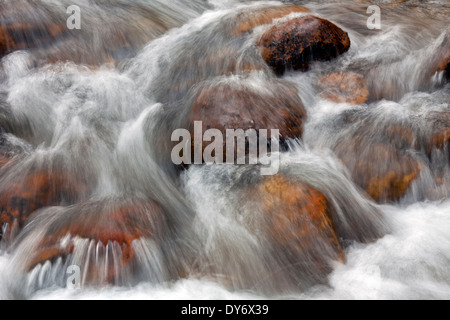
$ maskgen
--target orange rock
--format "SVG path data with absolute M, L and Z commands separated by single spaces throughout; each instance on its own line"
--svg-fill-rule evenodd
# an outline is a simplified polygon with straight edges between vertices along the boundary
M 361 104 L 367 102 L 369 95 L 368 87 L 362 75 L 354 73 L 348 72 L 346 73 L 334 73 L 326 75 L 319 79 L 318 83 L 318 87 L 323 97 L 327 99 L 338 103 Z
M 59 205 L 63 203 L 72 203 L 79 195 L 87 193 L 88 187 L 78 182 L 74 177 L 58 172 L 37 171 L 24 176 L 17 176 L 12 181 L 3 182 L 0 192 L 0 208 L 1 212 L 0 219 L 0 225 L 7 223 L 11 229 L 16 222 L 18 227 L 21 228 L 32 213 L 43 207 Z
M 444 58 L 440 61 L 438 65 L 438 69 L 439 71 L 443 71 L 446 70 L 448 72 L 450 64 L 450 56 L 449 56 L 445 58 Z
M 170 86 L 171 94 L 178 92 L 186 93 L 187 92 L 198 84 L 210 78 L 214 78 L 218 76 L 229 76 L 234 74 L 247 75 L 254 71 L 263 69 L 263 67 L 248 62 L 248 61 L 239 61 L 239 53 L 237 49 L 230 47 L 219 47 L 204 53 L 205 54 L 200 61 L 192 61 L 188 60 L 183 63 L 176 66 L 176 70 L 169 80 L 173 81 Z
M 422 141 L 426 152 L 429 156 L 435 149 L 441 149 L 450 142 L 450 112 L 433 112 L 427 116 L 427 120 L 432 124 L 432 131 L 429 137 L 425 137 L 424 141 Z
M 273 69 L 278 74 L 282 74 L 287 70 L 298 70 L 305 71 L 309 68 L 311 61 L 327 61 L 332 59 L 349 50 L 350 46 L 350 40 L 347 33 L 332 23 L 326 20 L 312 16 L 306 16 L 282 23 L 274 26 L 261 36 L 258 43 L 264 59 Z
M 245 193 L 247 199 L 262 203 L 262 212 L 265 224 L 263 228 L 275 245 L 277 250 L 284 253 L 290 263 L 306 270 L 313 272 L 327 273 L 331 271 L 330 261 L 336 260 L 344 261 L 344 254 L 333 224 L 330 212 L 330 206 L 326 198 L 322 193 L 299 181 L 292 181 L 281 174 L 264 179 L 256 188 Z
M 105 278 L 104 270 L 97 264 L 105 261 L 88 260 L 93 257 L 86 256 L 89 267 L 86 271 L 86 281 L 90 284 L 97 284 L 103 281 L 112 283 L 122 270 L 134 262 L 136 253 L 133 249 L 132 244 L 135 240 L 144 239 L 159 240 L 163 236 L 163 232 L 166 226 L 165 215 L 159 204 L 154 201 L 130 198 L 124 199 L 109 199 L 101 201 L 90 201 L 86 203 L 82 203 L 68 209 L 62 220 L 55 221 L 53 225 L 49 227 L 48 232 L 39 245 L 39 250 L 34 253 L 28 264 L 29 271 L 37 265 L 60 258 L 64 258 L 73 253 L 76 247 L 75 238 L 87 239 L 97 244 L 101 243 L 104 247 L 115 244 L 121 248 L 121 257 L 115 257 L 120 259 L 119 264 L 108 264 Z M 72 237 L 69 243 L 62 245 L 61 240 L 68 236 Z
M 343 141 L 337 146 L 335 152 L 344 164 L 349 169 L 355 183 L 361 187 L 371 197 L 376 201 L 381 203 L 399 200 L 407 191 L 411 184 L 418 176 L 423 167 L 419 161 L 391 144 L 377 143 L 363 137 L 358 136 L 352 140 Z
M 448 48 L 448 49 L 439 55 L 438 56 L 438 60 L 437 65 L 435 68 L 434 72 L 440 72 L 444 71 L 444 76 L 448 79 L 450 79 L 450 48 Z
M 253 129 L 257 130 L 266 129 L 270 133 L 271 129 L 280 129 L 281 139 L 292 138 L 301 138 L 303 129 L 303 122 L 306 116 L 306 112 L 294 86 L 287 82 L 267 82 L 268 91 L 257 92 L 243 85 L 239 87 L 223 83 L 206 86 L 199 92 L 192 107 L 189 119 L 192 142 L 194 149 L 194 121 L 203 121 L 203 132 L 211 128 L 220 130 L 226 138 L 226 129 L 243 130 Z M 224 157 L 226 154 L 226 141 L 224 141 Z M 203 151 L 207 147 L 207 143 L 203 143 Z M 248 154 L 248 145 L 245 153 Z
M 11 162 L 10 161 L 11 159 L 5 155 L 4 155 L 0 153 L 0 168 L 2 168 L 7 165 L 7 164 Z
M 275 19 L 281 18 L 292 13 L 305 12 L 309 12 L 309 9 L 301 6 L 293 5 L 287 5 L 285 6 L 278 6 L 266 7 L 261 9 L 253 10 L 247 10 L 238 16 L 237 26 L 234 29 L 232 33 L 236 35 L 248 32 L 255 28 L 255 27 L 271 23 Z
M 386 135 L 387 141 L 394 145 L 398 148 L 402 149 L 403 148 L 409 148 L 413 146 L 415 142 L 416 138 L 413 129 L 400 125 L 392 125 L 387 128 Z
M 447 128 L 442 131 L 437 133 L 432 136 L 430 141 L 430 145 L 428 149 L 428 153 L 431 153 L 433 149 L 440 149 L 445 146 L 444 145 L 450 141 L 450 128 Z
M 10 52 L 18 50 L 34 48 L 50 44 L 62 36 L 67 30 L 66 26 L 54 24 L 46 25 L 20 24 L 11 24 L 7 25 L 0 26 L 0 57 Z

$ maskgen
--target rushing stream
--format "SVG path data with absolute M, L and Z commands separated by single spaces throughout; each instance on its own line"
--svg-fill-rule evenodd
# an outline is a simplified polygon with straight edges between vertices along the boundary
M 369 1 L 126 0 L 1 0 L 0 9 L 1 24 L 33 25 L 66 25 L 66 9 L 75 3 L 81 10 L 81 29 L 59 35 L 52 44 L 38 41 L 44 32 L 38 30 L 21 40 L 33 48 L 26 50 L 10 50 L 0 61 L 0 118 L 1 136 L 0 203 L 3 209 L 28 206 L 33 209 L 26 221 L 7 221 L 2 227 L 0 247 L 0 299 L 96 298 L 115 299 L 238 299 L 269 298 L 316 299 L 450 299 L 450 85 L 444 73 L 432 70 L 440 53 L 450 50 L 450 3 L 446 0 L 371 1 L 381 8 L 381 31 L 367 28 Z M 301 139 L 288 139 L 280 155 L 279 175 L 288 179 L 265 180 L 259 173 L 260 165 L 194 165 L 188 168 L 176 167 L 171 160 L 171 134 L 175 129 L 188 127 L 189 114 L 199 88 L 224 85 L 262 97 L 301 100 L 307 113 Z M 330 61 L 313 63 L 307 71 L 287 71 L 283 76 L 273 73 L 254 44 L 273 25 L 310 14 L 329 20 L 347 32 L 352 44 L 349 51 Z M 273 228 L 283 228 L 284 220 L 269 227 L 268 210 L 292 210 L 286 203 L 273 202 L 265 193 L 280 185 L 287 187 L 281 193 L 282 202 L 292 201 L 286 193 L 307 188 L 291 186 L 293 181 L 315 190 L 304 193 L 326 199 L 336 239 L 324 230 L 315 230 L 315 217 L 305 220 L 297 238 L 274 233 Z M 371 95 L 365 103 L 339 103 L 325 98 L 317 83 L 324 75 L 342 72 L 363 74 Z M 310 12 L 295 12 L 242 33 L 235 32 L 246 13 L 287 4 L 304 5 Z M 368 175 L 402 176 L 384 186 L 395 191 L 375 190 Z M 81 269 L 80 289 L 66 288 L 69 267 L 77 265 Z M 284 87 L 294 88 L 295 98 L 286 97 Z M 314 211 L 323 207 L 318 203 L 304 205 Z

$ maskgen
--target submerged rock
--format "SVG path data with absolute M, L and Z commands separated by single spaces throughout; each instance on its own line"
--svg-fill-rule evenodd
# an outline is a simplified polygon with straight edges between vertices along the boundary
M 320 78 L 318 82 L 318 87 L 322 96 L 327 99 L 338 103 L 357 104 L 362 104 L 368 101 L 369 95 L 368 87 L 363 76 L 355 73 L 348 72 L 346 73 L 331 73 Z
M 158 241 L 162 238 L 166 226 L 165 215 L 159 204 L 152 200 L 137 199 L 133 197 L 119 199 L 110 199 L 98 201 L 88 201 L 69 208 L 51 223 L 45 235 L 30 259 L 28 265 L 29 270 L 38 265 L 50 261 L 55 261 L 59 258 L 67 259 L 75 251 L 84 250 L 84 261 L 72 261 L 88 266 L 83 272 L 84 285 L 115 283 L 123 274 L 126 268 L 132 268 L 136 260 L 136 253 L 133 246 L 133 241 L 144 239 Z M 89 241 L 87 247 L 77 247 L 81 239 Z M 61 240 L 69 236 L 67 242 Z
M 232 33 L 236 35 L 251 31 L 255 27 L 271 23 L 274 20 L 288 15 L 292 13 L 309 12 L 309 9 L 301 6 L 293 5 L 288 5 L 284 6 L 277 6 L 267 7 L 255 10 L 250 9 L 243 12 L 238 16 L 237 25 L 234 29 Z
M 262 35 L 258 42 L 261 51 L 264 59 L 273 69 L 278 74 L 282 74 L 287 70 L 298 70 L 307 71 L 312 61 L 329 61 L 349 50 L 351 42 L 347 33 L 329 21 L 313 16 L 307 16 L 288 21 L 274 26 Z
M 0 208 L 1 212 L 0 219 L 0 223 L 2 226 L 7 223 L 10 230 L 14 227 L 18 228 L 22 228 L 32 213 L 39 209 L 50 206 L 73 203 L 81 194 L 85 194 L 88 190 L 88 187 L 69 174 L 55 171 L 38 170 L 24 175 L 18 175 L 11 177 L 5 176 L 0 186 Z
M 440 72 L 444 72 L 444 76 L 448 81 L 450 78 L 450 37 L 446 36 L 443 41 L 441 45 L 437 48 L 432 57 L 430 57 L 427 68 L 434 74 Z
M 63 36 L 68 29 L 66 26 L 55 24 L 44 25 L 24 24 L 8 24 L 0 27 L 0 57 L 8 53 L 19 50 L 28 49 L 46 46 L 51 44 L 55 41 Z
M 427 136 L 419 142 L 423 145 L 418 146 L 419 151 L 423 147 L 427 155 L 431 155 L 434 150 L 439 150 L 443 148 L 450 143 L 450 112 L 433 112 L 426 116 L 426 121 L 432 124 L 431 128 L 431 132 L 427 132 Z
M 223 82 L 206 86 L 199 91 L 192 106 L 189 118 L 191 141 L 194 142 L 195 138 L 194 121 L 202 121 L 203 132 L 209 129 L 218 129 L 226 138 L 226 130 L 230 129 L 235 130 L 241 129 L 245 131 L 249 129 L 260 130 L 268 130 L 268 137 L 272 129 L 280 129 L 280 137 L 282 141 L 288 138 L 301 138 L 303 131 L 303 123 L 306 117 L 306 111 L 298 95 L 295 87 L 288 82 L 273 81 L 266 83 L 260 90 L 243 83 L 231 83 Z M 224 138 L 223 145 L 225 158 L 227 146 Z M 207 146 L 204 142 L 202 149 L 203 152 Z M 248 154 L 249 150 L 247 144 L 245 154 Z
M 267 179 L 260 184 L 257 190 L 263 202 L 264 211 L 266 215 L 268 232 L 273 240 L 285 249 L 289 250 L 293 253 L 297 251 L 302 253 L 309 252 L 314 256 L 313 251 L 325 244 L 329 245 L 329 252 L 334 260 L 343 260 L 343 254 L 342 249 L 332 223 L 329 203 L 325 196 L 320 192 L 312 188 L 305 184 L 294 182 L 283 176 L 279 175 Z
M 438 66 L 438 70 L 440 71 L 444 71 L 444 75 L 448 81 L 449 79 L 450 81 L 450 52 L 449 55 L 445 58 L 441 60 Z
M 251 227 L 256 233 L 261 235 L 269 241 L 269 245 L 272 249 L 271 253 L 292 277 L 299 281 L 295 285 L 305 288 L 323 282 L 332 270 L 333 261 L 344 261 L 344 254 L 332 219 L 331 206 L 324 194 L 305 183 L 288 177 L 284 175 L 277 175 L 266 178 L 242 193 L 246 204 L 253 203 L 252 210 L 258 212 L 258 217 L 252 218 Z M 254 223 L 260 221 L 259 225 Z
M 380 203 L 396 201 L 405 195 L 411 184 L 418 176 L 423 167 L 421 163 L 409 154 L 395 147 L 395 145 L 386 143 L 375 143 L 368 141 L 363 137 L 358 136 L 348 141 L 342 141 L 337 147 L 335 151 L 339 158 L 349 170 L 355 183 L 363 189 L 371 198 Z

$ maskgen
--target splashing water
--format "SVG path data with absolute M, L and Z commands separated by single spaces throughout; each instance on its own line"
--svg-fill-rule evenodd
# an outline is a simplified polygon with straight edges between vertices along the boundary
M 254 299 L 267 298 L 324 299 L 450 299 L 450 238 L 447 231 L 450 227 L 450 169 L 448 140 L 440 145 L 430 137 L 450 129 L 449 105 L 450 91 L 443 72 L 430 72 L 439 54 L 450 48 L 448 22 L 450 7 L 445 1 L 381 1 L 383 30 L 367 30 L 367 6 L 356 1 L 185 1 L 181 0 L 85 1 L 27 1 L 1 2 L 0 17 L 5 24 L 33 23 L 45 31 L 49 24 L 65 24 L 66 7 L 76 2 L 83 13 L 83 28 L 58 37 L 51 46 L 39 41 L 43 31 L 21 40 L 33 48 L 5 54 L 0 67 L 0 125 L 2 129 L 0 150 L 8 159 L 0 170 L 0 204 L 12 215 L 2 227 L 0 247 L 0 298 L 151 299 Z M 198 89 L 218 82 L 278 98 L 280 86 L 294 86 L 308 113 L 301 140 L 288 140 L 286 151 L 280 154 L 280 175 L 285 178 L 266 179 L 259 175 L 259 166 L 196 166 L 180 169 L 171 163 L 172 131 L 186 126 Z M 349 52 L 331 61 L 313 64 L 308 72 L 288 72 L 280 80 L 266 64 L 256 46 L 257 40 L 271 25 L 306 15 L 299 11 L 254 28 L 252 32 L 236 34 L 236 25 L 251 11 L 293 3 L 304 5 L 315 15 L 331 21 L 347 31 L 353 44 Z M 360 104 L 337 103 L 326 99 L 316 84 L 325 74 L 351 72 L 364 75 L 371 92 L 368 102 Z M 369 173 L 413 176 L 402 194 L 379 192 L 364 176 Z M 298 192 L 311 197 L 302 208 L 325 209 L 331 218 L 291 217 L 289 202 Z M 80 290 L 67 289 L 68 267 L 80 266 Z M 286 225 L 286 218 L 291 225 L 279 232 L 273 230 Z M 10 208 L 20 208 L 15 215 Z

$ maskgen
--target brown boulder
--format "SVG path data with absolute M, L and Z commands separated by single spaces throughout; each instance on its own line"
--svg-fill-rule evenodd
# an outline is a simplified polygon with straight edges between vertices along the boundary
M 412 128 L 406 126 L 404 125 L 394 124 L 387 127 L 385 134 L 385 141 L 388 141 L 397 148 L 402 149 L 407 148 L 411 148 L 415 143 L 417 136 Z
M 66 26 L 55 24 L 44 25 L 22 24 L 8 24 L 0 27 L 0 57 L 8 53 L 18 50 L 27 49 L 45 46 L 51 44 L 57 39 L 63 36 L 67 30 Z
M 255 10 L 247 10 L 239 14 L 237 24 L 232 33 L 236 35 L 248 32 L 255 28 L 255 27 L 271 23 L 275 19 L 281 18 L 292 13 L 309 12 L 309 9 L 301 6 L 293 5 L 288 5 L 284 6 L 275 6 L 267 7 Z
M 428 154 L 431 154 L 434 149 L 442 149 L 449 141 L 450 143 L 450 128 L 446 128 L 439 132 L 436 132 L 431 138 L 428 145 L 426 150 Z
M 428 132 L 429 136 L 427 136 L 421 141 L 426 152 L 429 156 L 435 150 L 444 148 L 450 141 L 450 112 L 433 112 L 426 116 L 427 122 L 431 124 L 432 131 Z M 422 145 L 418 147 L 421 149 Z
M 337 260 L 344 261 L 344 254 L 332 221 L 331 207 L 327 199 L 322 193 L 299 181 L 293 181 L 282 175 L 277 175 L 266 178 L 253 189 L 245 193 L 246 201 L 253 199 L 256 203 L 261 203 L 264 224 L 262 228 L 274 245 L 275 250 L 287 257 L 287 262 L 297 269 L 305 268 L 307 272 L 317 272 L 322 275 L 332 271 L 330 263 Z
M 349 50 L 350 46 L 350 40 L 347 33 L 329 21 L 313 16 L 308 16 L 299 18 L 274 26 L 262 35 L 258 42 L 261 51 L 264 59 L 273 69 L 278 74 L 282 74 L 287 70 L 298 70 L 305 71 L 309 68 L 311 61 L 328 61 L 336 57 Z
M 33 212 L 43 207 L 59 205 L 63 203 L 72 203 L 79 195 L 84 194 L 88 191 L 88 187 L 70 175 L 54 171 L 50 172 L 41 169 L 40 171 L 32 172 L 24 176 L 20 175 L 15 177 L 10 180 L 5 180 L 2 184 L 0 190 L 0 227 L 7 223 L 10 229 L 14 227 L 22 228 L 25 222 Z
M 209 129 L 218 129 L 226 137 L 226 129 L 241 129 L 245 131 L 249 129 L 259 130 L 267 129 L 269 137 L 271 129 L 279 129 L 282 142 L 287 138 L 301 138 L 303 129 L 303 122 L 306 116 L 306 112 L 294 86 L 287 82 L 274 81 L 267 84 L 264 90 L 258 91 L 244 84 L 239 83 L 235 85 L 226 83 L 213 84 L 205 87 L 199 91 L 192 106 L 189 118 L 192 146 L 194 153 L 194 121 L 202 121 L 203 132 Z M 226 155 L 226 139 L 224 139 L 224 158 Z M 203 143 L 202 152 L 208 145 Z M 249 154 L 248 145 L 244 154 Z
M 11 162 L 11 158 L 7 155 L 0 152 L 0 169 L 3 168 L 8 167 L 8 166 Z
M 355 73 L 348 72 L 346 73 L 334 73 L 326 75 L 319 79 L 318 84 L 319 91 L 324 98 L 339 103 L 358 104 L 362 104 L 368 101 L 369 93 L 368 87 L 363 76 Z
M 438 65 L 438 71 L 442 71 L 446 72 L 444 74 L 447 79 L 450 79 L 450 53 L 449 56 L 448 56 L 440 61 Z
M 436 51 L 430 59 L 428 63 L 432 65 L 428 67 L 432 74 L 439 72 L 444 72 L 444 76 L 448 79 L 450 79 L 450 37 L 445 37 L 444 41 L 440 47 Z
M 94 243 L 96 248 L 101 245 L 107 250 L 113 246 L 120 249 L 120 256 L 109 257 L 109 260 L 96 259 L 96 252 L 86 252 L 85 261 L 77 261 L 89 266 L 83 273 L 85 274 L 86 284 L 92 284 L 113 283 L 128 266 L 132 268 L 136 258 L 136 253 L 132 245 L 135 240 L 146 239 L 157 241 L 162 238 L 166 223 L 164 213 L 159 204 L 152 200 L 137 199 L 133 198 L 109 199 L 102 201 L 91 201 L 68 208 L 61 220 L 56 220 L 48 229 L 47 233 L 30 259 L 28 265 L 29 270 L 38 265 L 50 261 L 55 261 L 59 258 L 66 258 L 76 250 L 75 238 L 87 239 Z M 60 241 L 69 235 L 72 237 L 63 247 Z M 101 264 L 109 262 L 106 266 Z M 112 263 L 112 259 L 117 259 Z
M 374 142 L 361 136 L 357 136 L 351 140 L 343 141 L 337 145 L 335 152 L 339 158 L 349 170 L 355 183 L 361 187 L 372 198 L 376 201 L 381 203 L 399 200 L 407 191 L 411 184 L 418 176 L 423 167 L 420 162 L 405 152 L 397 148 L 392 144 Z

